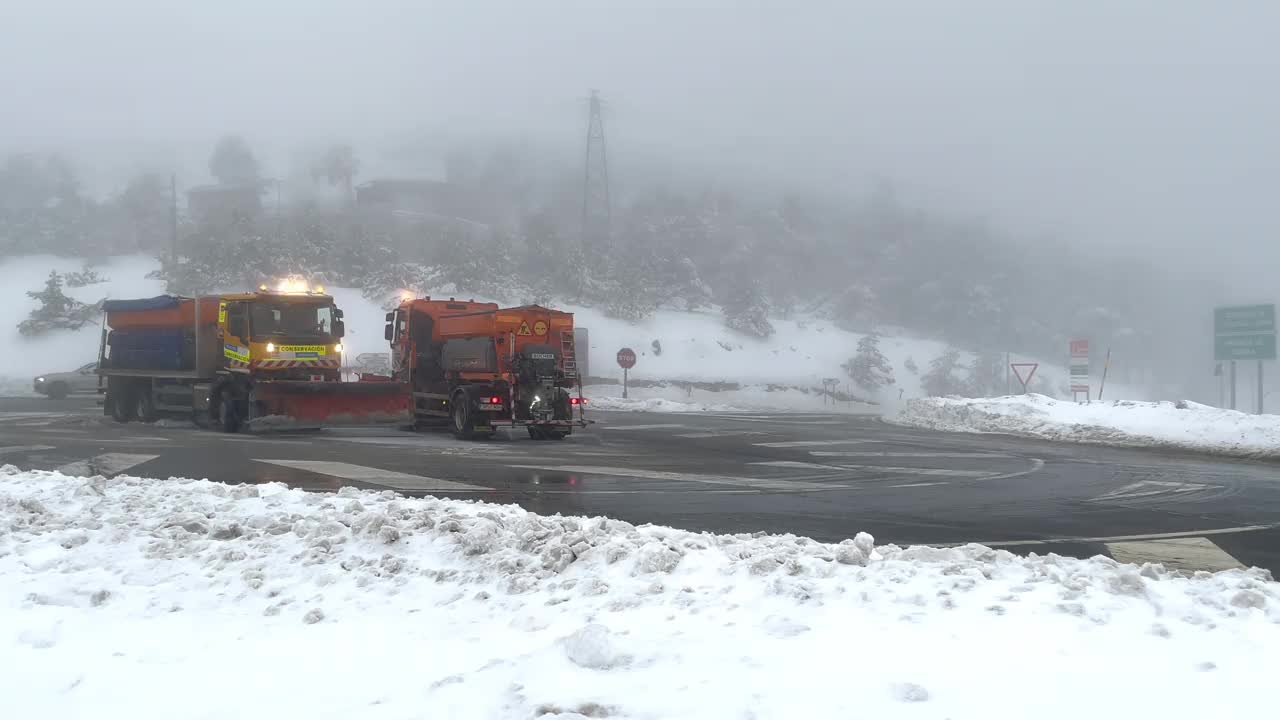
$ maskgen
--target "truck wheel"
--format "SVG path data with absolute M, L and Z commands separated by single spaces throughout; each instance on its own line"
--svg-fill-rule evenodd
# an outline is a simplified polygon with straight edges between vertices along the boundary
M 225 433 L 235 433 L 240 429 L 241 421 L 239 403 L 235 391 L 228 387 L 222 394 L 218 404 L 219 412 L 218 420 L 220 429 Z
M 116 387 L 109 390 L 109 398 L 111 406 L 111 416 L 116 422 L 125 423 L 132 421 L 135 417 L 136 408 L 131 387 L 124 383 L 118 383 Z
M 62 382 L 54 382 L 47 388 L 47 397 L 54 400 L 58 400 L 65 399 L 68 394 L 68 386 Z
M 134 416 L 138 421 L 145 422 L 152 422 L 156 419 L 153 395 L 149 388 L 141 387 L 134 389 Z
M 468 399 L 465 393 L 460 392 L 454 394 L 451 400 L 451 413 L 453 434 L 460 439 L 468 440 L 474 438 L 474 419 L 470 411 Z
M 546 439 L 545 431 L 540 427 L 532 425 L 528 425 L 527 430 L 529 435 L 532 440 L 539 441 Z
M 564 440 L 568 433 L 564 431 L 556 430 L 546 430 L 544 437 L 549 440 L 560 441 Z

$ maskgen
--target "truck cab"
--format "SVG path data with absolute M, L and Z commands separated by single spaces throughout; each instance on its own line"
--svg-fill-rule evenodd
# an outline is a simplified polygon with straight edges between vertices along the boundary
M 342 339 L 345 333 L 342 311 L 336 307 L 332 297 L 319 291 L 272 291 L 264 287 L 257 292 L 225 295 L 219 298 L 217 328 L 225 371 L 236 373 L 261 373 L 277 380 L 339 381 L 341 376 Z

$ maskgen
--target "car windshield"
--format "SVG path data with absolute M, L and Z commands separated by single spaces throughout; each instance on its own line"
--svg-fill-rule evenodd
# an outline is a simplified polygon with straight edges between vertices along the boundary
M 304 303 L 256 303 L 251 310 L 251 325 L 253 336 L 289 336 L 326 337 L 332 334 L 333 306 Z

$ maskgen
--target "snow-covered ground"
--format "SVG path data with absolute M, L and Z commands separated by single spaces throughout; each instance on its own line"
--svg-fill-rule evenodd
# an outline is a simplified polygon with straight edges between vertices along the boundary
M 0 472 L 0 687 L 7 718 L 171 718 L 182 717 L 295 718 L 835 718 L 1196 718 L 1266 715 L 1275 667 L 1280 666 L 1280 587 L 1258 570 L 1182 576 L 1102 559 L 1024 558 L 978 546 L 949 549 L 875 547 L 867 534 L 833 546 L 791 536 L 715 536 L 594 518 L 536 516 L 519 508 L 345 489 L 337 494 L 306 493 L 276 485 L 230 487 L 206 481 L 78 478 L 4 467 Z
M 889 421 L 911 426 L 949 431 L 981 433 L 1003 433 L 1064 441 L 1125 446 L 1177 448 L 1225 455 L 1262 458 L 1280 458 L 1280 416 L 1250 414 L 1211 407 L 1188 401 L 1174 402 L 1113 401 L 1083 404 L 1031 394 L 986 399 L 930 398 L 908 400 Z

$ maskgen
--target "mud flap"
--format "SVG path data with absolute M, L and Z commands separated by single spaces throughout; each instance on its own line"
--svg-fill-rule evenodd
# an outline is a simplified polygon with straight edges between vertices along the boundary
M 412 420 L 409 388 L 399 383 L 387 382 L 337 382 L 268 381 L 254 383 L 252 396 L 253 410 L 248 424 L 252 430 L 281 430 L 341 426 L 387 425 L 408 425 Z

